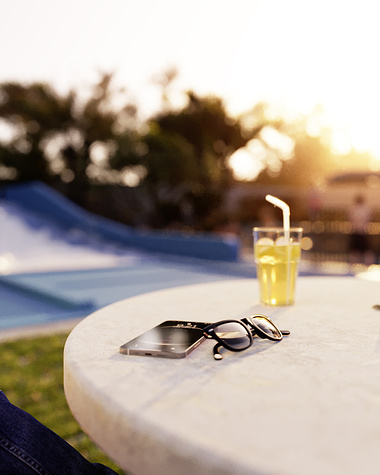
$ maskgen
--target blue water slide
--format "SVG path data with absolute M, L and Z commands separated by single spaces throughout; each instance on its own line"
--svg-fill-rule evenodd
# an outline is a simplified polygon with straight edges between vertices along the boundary
M 239 239 L 234 237 L 221 237 L 206 233 L 188 234 L 158 231 L 141 231 L 128 226 L 94 214 L 83 209 L 52 188 L 41 182 L 28 182 L 9 185 L 3 190 L 6 199 L 44 217 L 54 224 L 67 229 L 75 228 L 118 244 L 144 251 L 228 262 L 237 262 L 239 258 Z

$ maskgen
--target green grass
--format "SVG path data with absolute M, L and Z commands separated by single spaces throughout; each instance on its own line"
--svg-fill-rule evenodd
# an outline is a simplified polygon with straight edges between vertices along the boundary
M 121 474 L 125 473 L 110 460 L 104 453 L 100 451 L 82 431 L 70 412 L 64 395 L 63 384 L 63 348 L 68 334 L 57 334 L 52 336 L 24 339 L 0 343 L 0 362 L 1 366 L 0 387 L 11 403 L 26 411 L 73 446 L 88 460 L 93 463 L 101 463 L 110 467 L 117 473 Z

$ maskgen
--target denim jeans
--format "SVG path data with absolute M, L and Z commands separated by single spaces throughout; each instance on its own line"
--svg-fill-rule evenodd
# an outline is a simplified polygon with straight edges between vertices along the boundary
M 55 433 L 40 423 L 29 414 L 10 403 L 4 394 L 0 390 L 0 475 L 33 475 L 37 474 L 44 475 L 99 475 L 104 474 L 108 475 L 115 474 L 113 470 L 101 464 L 93 464 L 88 461 L 70 445 Z

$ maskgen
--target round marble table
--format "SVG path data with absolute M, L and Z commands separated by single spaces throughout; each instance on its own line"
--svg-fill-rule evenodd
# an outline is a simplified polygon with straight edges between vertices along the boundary
M 101 309 L 79 323 L 67 340 L 64 356 L 64 384 L 67 401 L 73 414 L 85 432 L 118 464 L 135 475 L 217 475 L 275 474 L 280 475 L 337 475 L 378 474 L 380 466 L 380 349 L 379 334 L 380 312 L 373 307 L 380 302 L 380 284 L 347 277 L 302 277 L 298 280 L 296 304 L 288 307 L 268 308 L 259 306 L 257 283 L 254 279 L 242 279 L 182 287 L 146 294 L 121 301 Z M 240 353 L 226 352 L 222 361 L 215 361 L 212 356 L 213 340 L 208 340 L 186 358 L 177 360 L 119 354 L 119 345 L 166 319 L 211 321 L 262 312 L 270 315 L 280 328 L 291 330 L 291 335 L 278 342 L 255 338 L 252 348 Z

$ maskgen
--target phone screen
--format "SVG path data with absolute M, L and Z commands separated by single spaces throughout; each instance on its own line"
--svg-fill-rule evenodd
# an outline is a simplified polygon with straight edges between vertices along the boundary
M 166 321 L 142 334 L 121 346 L 120 353 L 131 355 L 154 356 L 174 358 L 180 358 L 186 356 L 205 340 L 202 329 L 209 324 L 202 322 L 174 321 Z

